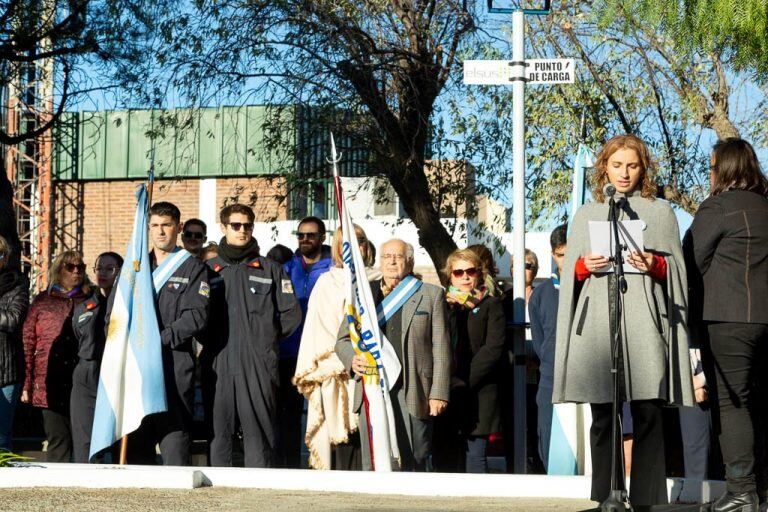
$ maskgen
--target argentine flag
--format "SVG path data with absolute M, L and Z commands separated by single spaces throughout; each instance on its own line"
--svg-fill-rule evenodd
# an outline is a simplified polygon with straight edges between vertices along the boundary
M 148 191 L 143 183 L 137 192 L 137 206 L 132 235 L 128 246 L 124 264 L 116 286 L 101 367 L 90 449 L 90 457 L 113 444 L 124 436 L 137 429 L 146 415 L 167 411 L 161 351 L 161 341 L 154 298 L 154 288 L 148 248 Z
M 589 430 L 592 422 L 591 411 L 588 404 L 563 403 L 565 404 L 554 404 L 551 424 L 550 443 L 547 470 L 548 475 L 591 475 L 591 457 L 589 439 Z M 594 158 L 591 152 L 584 144 L 580 144 L 574 161 L 571 203 L 568 220 L 569 229 L 577 209 L 586 202 L 586 171 L 594 165 Z

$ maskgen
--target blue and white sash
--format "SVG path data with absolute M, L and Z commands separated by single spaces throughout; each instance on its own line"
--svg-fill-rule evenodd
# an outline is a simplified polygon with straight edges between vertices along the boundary
M 173 253 L 169 256 L 153 271 L 152 276 L 155 291 L 158 293 L 168 280 L 175 272 L 191 255 L 189 252 L 177 246 Z
M 420 289 L 423 283 L 418 279 L 409 275 L 402 280 L 376 308 L 377 316 L 377 320 L 380 326 L 384 326 L 389 319 L 404 305 L 406 301 L 412 297 L 414 293 Z

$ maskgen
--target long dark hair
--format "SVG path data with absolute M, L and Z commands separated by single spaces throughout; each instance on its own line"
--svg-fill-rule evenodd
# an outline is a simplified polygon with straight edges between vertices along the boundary
M 710 194 L 714 196 L 729 190 L 741 190 L 754 192 L 764 196 L 768 195 L 768 180 L 762 172 L 756 153 L 750 143 L 740 138 L 727 138 L 717 142 L 713 147 L 713 165 L 711 169 L 714 175 L 714 180 Z

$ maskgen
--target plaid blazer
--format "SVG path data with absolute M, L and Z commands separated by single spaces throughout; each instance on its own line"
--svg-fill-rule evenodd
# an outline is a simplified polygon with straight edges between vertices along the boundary
M 402 307 L 403 359 L 403 381 L 407 406 L 410 414 L 415 417 L 425 419 L 429 417 L 429 399 L 449 400 L 451 362 L 452 358 L 448 323 L 447 306 L 443 289 L 439 286 L 423 283 L 420 289 L 412 295 Z M 335 350 L 347 370 L 352 374 L 351 367 L 355 353 L 351 343 L 347 324 L 345 320 L 340 327 Z M 354 410 L 359 411 L 362 404 L 362 388 L 360 380 L 356 378 Z M 380 286 L 380 281 L 370 283 L 373 290 Z

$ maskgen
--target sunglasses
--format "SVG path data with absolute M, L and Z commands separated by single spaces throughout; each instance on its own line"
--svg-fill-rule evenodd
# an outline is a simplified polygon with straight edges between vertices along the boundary
M 83 263 L 76 264 L 72 263 L 64 263 L 63 268 L 69 272 L 72 273 L 76 270 L 78 269 L 79 273 L 84 273 L 86 269 L 86 265 Z
M 231 222 L 227 224 L 235 231 L 241 231 L 239 230 L 243 229 L 246 231 L 253 231 L 254 227 L 254 223 L 252 222 L 240 223 L 242 222 Z
M 525 269 L 528 270 L 532 270 L 537 269 L 537 266 L 535 264 L 528 262 L 526 262 L 524 266 Z
M 185 238 L 198 240 L 202 240 L 205 236 L 202 232 L 186 231 L 184 231 L 182 235 Z
M 319 233 L 315 232 L 305 233 L 297 232 L 296 235 L 297 239 L 300 240 L 306 239 L 310 240 L 314 240 L 318 238 L 319 237 Z
M 476 277 L 478 273 L 478 268 L 472 267 L 465 269 L 455 269 L 451 271 L 452 275 L 457 278 L 463 277 L 466 272 L 468 277 Z

